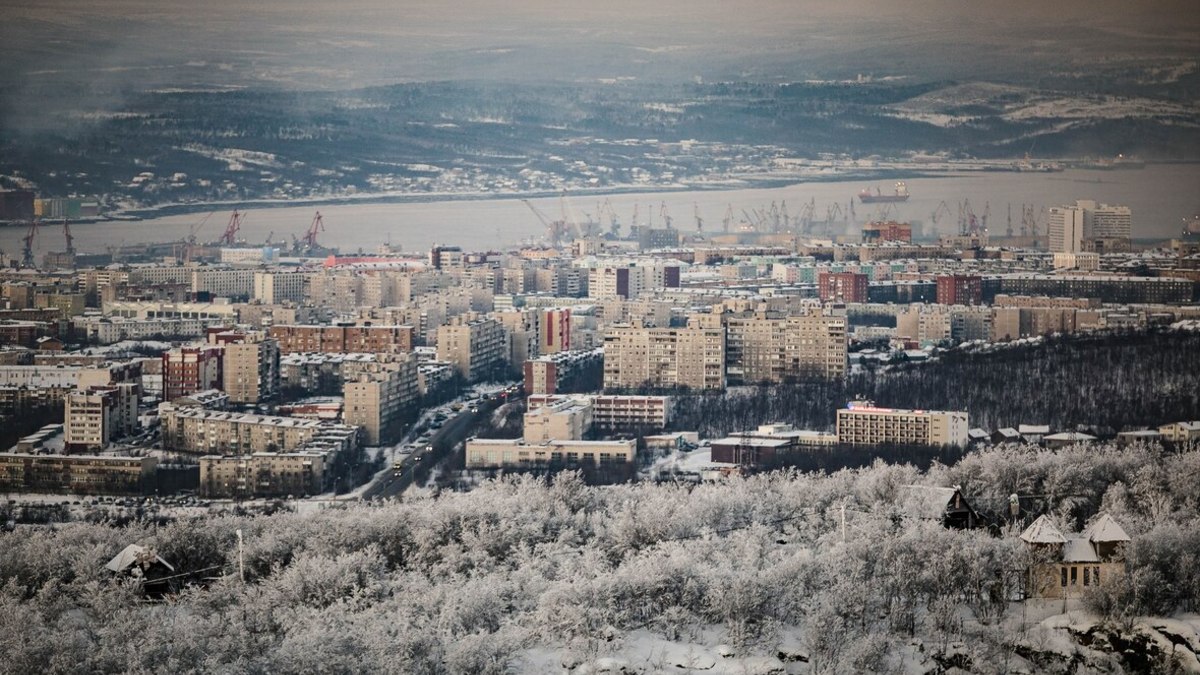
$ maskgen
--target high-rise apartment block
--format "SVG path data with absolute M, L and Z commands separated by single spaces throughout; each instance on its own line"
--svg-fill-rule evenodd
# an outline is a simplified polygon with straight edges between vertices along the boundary
M 718 315 L 695 315 L 686 328 L 647 328 L 625 324 L 613 324 L 604 337 L 604 388 L 630 389 L 646 386 L 653 388 L 723 389 L 725 385 L 725 330 Z
M 200 391 L 222 387 L 223 348 L 215 345 L 207 345 L 199 347 L 182 347 L 165 352 L 162 357 L 163 400 L 168 401 Z
M 344 402 L 343 421 L 349 425 L 361 426 L 364 431 L 364 442 L 369 445 L 379 445 L 395 441 L 399 436 L 404 418 L 414 410 L 419 396 L 419 389 L 416 358 L 405 355 L 386 361 L 373 363 L 358 372 L 357 377 L 346 381 L 343 388 Z
M 1086 250 L 1127 249 L 1132 232 L 1132 214 L 1128 207 L 1103 204 L 1090 200 L 1077 200 L 1074 205 L 1054 207 L 1049 210 L 1048 234 L 1050 251 L 1058 253 L 1076 253 Z
M 1084 234 L 1084 209 L 1073 206 L 1050 207 L 1048 215 L 1048 243 L 1050 252 L 1057 252 L 1072 253 L 1081 251 Z
M 567 351 L 571 348 L 571 309 L 548 309 L 541 313 L 541 322 L 539 354 L 550 354 Z
M 137 413 L 139 386 L 133 383 L 120 383 L 111 386 L 95 387 L 70 392 L 65 398 L 64 421 L 64 445 L 67 452 L 83 452 L 103 449 L 113 440 L 133 434 L 137 428 Z
M 499 374 L 506 366 L 509 349 L 504 328 L 495 319 L 472 316 L 462 316 L 451 319 L 449 324 L 439 327 L 437 341 L 437 359 L 452 364 L 465 379 L 473 381 Z
M 847 372 L 847 334 L 846 317 L 818 309 L 813 309 L 802 315 L 784 316 L 763 311 L 742 315 L 725 315 L 727 375 L 731 384 L 841 379 Z
M 277 341 L 259 334 L 228 334 L 220 341 L 225 344 L 222 373 L 223 388 L 232 403 L 245 404 L 255 404 L 276 398 L 279 394 L 281 381 L 280 352 Z

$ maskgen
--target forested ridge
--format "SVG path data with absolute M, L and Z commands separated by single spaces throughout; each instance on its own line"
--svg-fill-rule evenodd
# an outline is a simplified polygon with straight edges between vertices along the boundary
M 1139 660 L 1093 643 L 1055 651 L 1067 631 L 1040 624 L 1011 599 L 1030 557 L 1015 534 L 1035 515 L 1049 513 L 1064 531 L 1076 531 L 1102 508 L 1130 532 L 1129 572 L 1086 599 L 1112 633 L 1134 641 L 1137 615 L 1195 610 L 1200 597 L 1199 452 L 1101 445 L 1057 450 L 1010 446 L 973 453 L 952 467 L 936 465 L 924 474 L 911 467 L 883 464 L 825 475 L 778 472 L 698 486 L 639 484 L 588 488 L 572 473 L 545 481 L 526 476 L 495 479 L 468 493 L 417 496 L 398 503 L 347 506 L 309 514 L 204 517 L 161 524 L 68 523 L 49 527 L 20 526 L 0 538 L 0 672 L 351 672 L 462 673 L 541 672 L 619 655 L 640 673 L 676 667 L 636 653 L 647 635 L 668 643 L 726 644 L 734 654 L 807 659 L 807 672 L 901 672 L 907 659 L 931 672 L 951 662 L 967 672 L 1164 671 L 1174 657 L 1153 644 L 1136 649 Z M 967 498 L 991 510 L 1014 492 L 1029 496 L 1022 519 L 997 533 L 956 531 L 906 515 L 904 485 L 961 485 Z M 218 568 L 198 576 L 216 576 L 160 603 L 146 603 L 132 584 L 119 582 L 102 565 L 132 541 L 150 546 L 182 572 Z M 237 576 L 237 529 L 245 534 L 245 583 Z M 846 508 L 845 542 L 838 518 Z
M 990 430 L 1022 424 L 1048 424 L 1055 430 L 1072 430 L 1080 425 L 1105 434 L 1200 418 L 1200 333 L 1184 331 L 1152 330 L 1051 337 L 1034 343 L 980 350 L 962 349 L 941 352 L 933 362 L 866 367 L 843 382 L 810 383 L 744 388 L 721 395 L 699 394 L 679 397 L 674 429 L 699 430 L 704 437 L 714 437 L 778 421 L 816 430 L 833 429 L 837 409 L 856 398 L 872 398 L 878 405 L 898 408 L 969 411 L 971 426 Z

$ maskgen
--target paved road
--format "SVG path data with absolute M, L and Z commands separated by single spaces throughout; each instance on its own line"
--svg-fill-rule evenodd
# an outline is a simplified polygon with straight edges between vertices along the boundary
M 379 475 L 362 496 L 363 500 L 378 499 L 385 499 L 397 496 L 411 485 L 415 477 L 418 482 L 424 482 L 432 468 L 451 454 L 456 446 L 468 437 L 478 421 L 491 413 L 502 401 L 495 400 L 480 402 L 477 413 L 466 408 L 446 419 L 442 427 L 433 434 L 426 446 L 432 446 L 432 451 L 422 447 L 402 460 L 402 468 L 399 472 L 391 471 Z

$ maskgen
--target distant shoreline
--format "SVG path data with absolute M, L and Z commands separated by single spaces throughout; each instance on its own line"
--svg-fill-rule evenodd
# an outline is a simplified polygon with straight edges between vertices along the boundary
M 175 203 L 120 211 L 112 215 L 115 220 L 138 220 L 227 209 L 293 208 L 303 206 L 316 206 L 370 204 L 539 199 L 554 198 L 564 195 L 562 191 L 536 191 L 503 193 L 478 192 L 425 194 L 421 193 L 390 194 L 386 193 L 370 193 L 333 197 L 209 202 L 181 204 Z M 860 173 L 849 173 L 837 176 L 802 178 L 789 177 L 767 178 L 759 180 L 732 179 L 718 183 L 693 185 L 625 186 L 574 189 L 564 192 L 570 197 L 686 192 L 715 192 L 754 189 L 773 189 L 808 183 L 829 183 L 868 180 L 959 177 L 964 173 L 980 173 L 979 169 L 948 172 L 923 172 L 904 169 L 885 169 Z
M 142 220 L 177 215 L 236 209 L 262 209 L 351 205 L 425 203 L 468 201 L 541 199 L 561 197 L 564 191 L 544 191 L 493 193 L 489 192 L 433 193 L 367 193 L 326 197 L 304 197 L 284 200 L 272 199 L 186 203 L 172 203 L 122 210 L 100 218 L 94 222 Z M 568 197 L 600 196 L 689 192 L 714 192 L 756 189 L 775 189 L 810 183 L 830 183 L 860 181 L 954 178 L 984 173 L 1023 173 L 998 166 L 994 168 L 967 165 L 963 167 L 943 170 L 926 170 L 907 168 L 883 168 L 852 171 L 837 175 L 796 176 L 784 175 L 743 178 L 735 177 L 719 182 L 680 185 L 635 186 L 631 185 L 572 189 L 564 192 Z M 1062 171 L 1048 172 L 1029 171 L 1049 177 L 1072 171 L 1098 171 L 1104 174 L 1118 174 L 1142 169 L 1099 170 L 1069 166 Z M 1175 165 L 1200 164 L 1200 159 L 1192 160 L 1168 160 L 1147 162 L 1146 167 L 1162 164 Z

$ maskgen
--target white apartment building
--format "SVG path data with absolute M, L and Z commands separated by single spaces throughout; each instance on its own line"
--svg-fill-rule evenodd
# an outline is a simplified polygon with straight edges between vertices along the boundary
M 1083 208 L 1075 206 L 1050 207 L 1048 215 L 1048 239 L 1049 251 L 1057 253 L 1073 253 L 1081 251 L 1084 232 L 1085 213 Z
M 254 292 L 256 273 L 253 269 L 237 269 L 204 268 L 193 270 L 191 274 L 192 293 L 208 292 L 212 297 L 251 297 Z
M 253 299 L 266 304 L 274 304 L 289 301 L 298 302 L 304 300 L 306 293 L 306 282 L 308 275 L 301 272 L 253 272 Z

